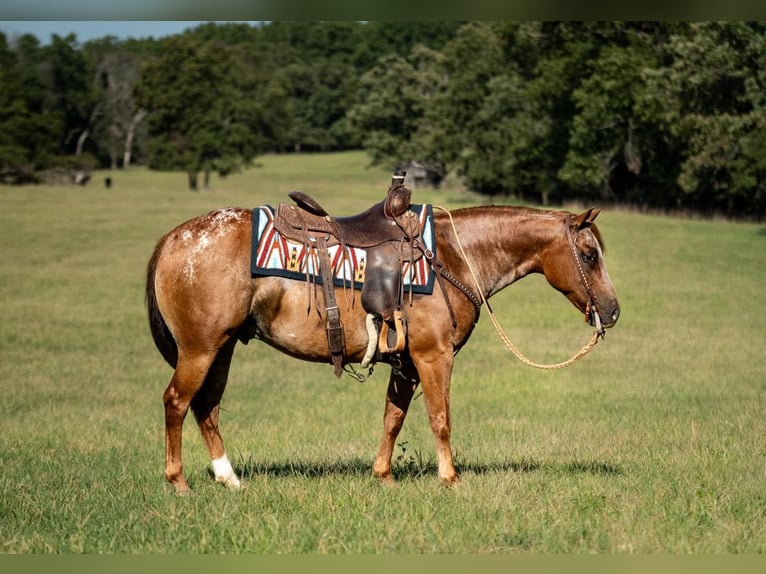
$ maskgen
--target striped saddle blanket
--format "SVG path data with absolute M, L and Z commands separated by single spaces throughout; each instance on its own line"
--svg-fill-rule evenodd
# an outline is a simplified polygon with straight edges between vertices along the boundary
M 273 221 L 275 211 L 273 207 L 267 205 L 253 208 L 252 227 L 251 272 L 253 276 L 279 276 L 304 281 L 308 278 L 321 284 L 322 280 L 319 265 L 319 256 L 315 247 L 308 247 L 302 243 L 284 237 L 274 229 Z M 356 289 L 361 289 L 364 283 L 366 259 L 366 250 L 354 247 L 346 246 L 346 253 L 344 258 L 340 244 L 328 248 L 333 270 L 333 283 L 338 286 L 352 286 Z M 422 257 L 413 263 L 406 261 L 402 263 L 402 275 L 406 292 L 411 288 L 413 293 L 422 294 L 432 294 L 435 278 L 433 271 L 425 258 Z M 414 204 L 409 207 L 420 219 L 422 233 L 419 241 L 436 255 L 433 225 L 433 210 L 430 204 Z

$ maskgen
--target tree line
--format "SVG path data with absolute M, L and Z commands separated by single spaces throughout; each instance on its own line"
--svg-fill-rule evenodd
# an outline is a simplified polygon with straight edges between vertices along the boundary
M 189 173 L 189 187 L 199 187 L 198 177 L 237 172 L 263 153 L 365 149 L 373 163 L 391 168 L 408 163 L 423 166 L 434 186 L 451 173 L 476 192 L 547 204 L 575 201 L 611 202 L 661 209 L 678 209 L 762 218 L 766 204 L 766 24 L 756 22 L 275 22 L 259 25 L 208 23 L 168 38 L 119 41 L 110 36 L 80 44 L 75 36 L 53 36 L 46 46 L 29 34 L 10 39 L 0 34 L 0 180 L 31 183 L 53 169 L 123 168 L 133 163 Z

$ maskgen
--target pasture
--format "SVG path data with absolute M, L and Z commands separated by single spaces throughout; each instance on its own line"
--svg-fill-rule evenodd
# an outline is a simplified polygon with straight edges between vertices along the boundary
M 211 481 L 207 453 L 190 414 L 184 429 L 185 472 L 194 494 L 177 498 L 165 480 L 162 393 L 172 372 L 151 343 L 144 304 L 145 266 L 157 239 L 176 224 L 211 209 L 231 205 L 249 207 L 286 201 L 289 190 L 306 191 L 339 216 L 359 212 L 384 196 L 391 173 L 367 168 L 364 154 L 264 156 L 259 167 L 224 179 L 213 177 L 210 191 L 188 193 L 185 175 L 136 170 L 96 174 L 87 187 L 0 187 L 0 542 L 1 553 L 604 553 L 761 553 L 766 551 L 766 378 L 764 370 L 766 287 L 766 226 L 686 220 L 605 209 L 598 219 L 607 247 L 606 260 L 622 306 L 622 318 L 590 355 L 569 368 L 550 373 L 525 367 L 505 349 L 484 311 L 470 342 L 457 356 L 452 386 L 453 447 L 462 483 L 449 489 L 437 482 L 433 439 L 421 399 L 414 400 L 394 455 L 395 486 L 381 485 L 370 471 L 380 436 L 388 366 L 380 365 L 367 383 L 335 378 L 330 365 L 302 363 L 255 341 L 236 349 L 220 422 L 231 460 L 248 487 L 232 493 Z M 579 313 L 540 277 L 528 277 L 492 299 L 493 309 L 513 342 L 535 362 L 566 360 L 592 334 Z M 450 181 L 442 191 L 414 190 L 413 201 L 452 209 L 484 202 Z M 101 183 L 108 174 L 114 182 L 110 190 Z

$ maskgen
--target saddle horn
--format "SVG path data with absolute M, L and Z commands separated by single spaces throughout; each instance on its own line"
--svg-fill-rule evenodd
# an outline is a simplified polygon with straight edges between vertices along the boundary
M 398 170 L 393 172 L 391 186 L 403 186 L 405 182 L 406 174 L 406 170 Z

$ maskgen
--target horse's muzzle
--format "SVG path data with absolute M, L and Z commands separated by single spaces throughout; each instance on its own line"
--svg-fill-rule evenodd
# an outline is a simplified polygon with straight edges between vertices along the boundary
M 615 325 L 620 315 L 620 307 L 616 304 L 610 309 L 604 309 L 603 305 L 599 311 L 594 308 L 591 308 L 587 318 L 588 324 L 595 327 L 609 328 Z M 598 317 L 595 316 L 598 312 Z

